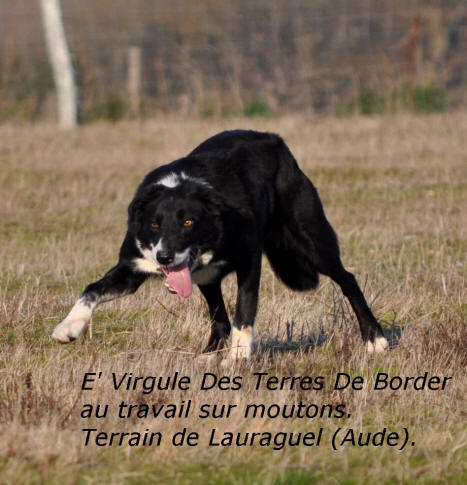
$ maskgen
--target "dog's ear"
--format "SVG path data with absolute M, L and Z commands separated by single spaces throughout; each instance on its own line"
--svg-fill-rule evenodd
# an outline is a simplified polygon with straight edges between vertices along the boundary
M 145 187 L 139 187 L 136 193 L 128 208 L 128 227 L 135 232 L 140 228 L 141 217 L 144 209 L 147 204 L 156 200 L 164 193 L 167 188 L 159 184 L 152 184 Z

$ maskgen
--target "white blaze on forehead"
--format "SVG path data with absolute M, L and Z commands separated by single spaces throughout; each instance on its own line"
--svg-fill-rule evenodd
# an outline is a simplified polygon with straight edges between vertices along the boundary
M 160 180 L 156 182 L 157 185 L 161 185 L 165 186 L 169 188 L 173 188 L 179 185 L 179 175 L 173 172 L 164 177 Z
M 199 177 L 188 175 L 183 171 L 178 174 L 174 172 L 172 172 L 165 176 L 163 178 L 156 182 L 156 185 L 162 185 L 168 188 L 174 188 L 178 186 L 182 181 L 188 181 L 207 187 L 212 188 L 208 182 L 203 179 Z
M 181 178 L 184 180 L 190 181 L 197 184 L 202 185 L 206 187 L 212 188 L 212 187 L 208 182 L 201 178 L 185 174 L 184 172 L 181 172 Z

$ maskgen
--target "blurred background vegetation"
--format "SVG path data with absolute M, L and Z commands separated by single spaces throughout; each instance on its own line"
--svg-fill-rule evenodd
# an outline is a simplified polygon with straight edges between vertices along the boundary
M 467 53 L 467 6 L 464 0 L 269 0 L 205 0 L 198 2 L 187 0 L 61 0 L 65 27 L 79 90 L 79 109 L 82 123 L 105 118 L 114 121 L 124 118 L 150 118 L 162 113 L 177 113 L 183 116 L 215 117 L 244 116 L 274 116 L 287 113 L 354 115 L 406 111 L 424 113 L 461 109 L 466 106 Z M 37 0 L 1 0 L 0 5 L 0 120 L 50 120 L 55 118 L 54 87 L 46 51 Z M 141 60 L 139 65 L 137 103 L 129 97 L 129 52 L 136 49 Z

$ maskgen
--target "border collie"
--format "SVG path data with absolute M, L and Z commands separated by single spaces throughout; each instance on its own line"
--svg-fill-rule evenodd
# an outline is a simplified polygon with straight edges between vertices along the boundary
M 382 352 L 389 346 L 381 328 L 368 306 L 354 276 L 343 267 L 336 235 L 326 217 L 316 188 L 301 170 L 284 141 L 274 134 L 240 130 L 222 132 L 206 140 L 185 157 L 153 170 L 144 178 L 128 208 L 128 229 L 120 250 L 118 264 L 109 270 L 100 280 L 88 285 L 68 315 L 54 330 L 51 338 L 60 343 L 68 343 L 79 337 L 89 326 L 94 309 L 101 303 L 135 292 L 146 279 L 155 275 L 162 275 L 169 290 L 185 298 L 190 297 L 193 283 L 197 284 L 208 304 L 211 320 L 211 333 L 204 353 L 224 348 L 232 328 L 232 338 L 228 359 L 250 358 L 261 271 L 262 255 L 264 251 L 277 277 L 291 289 L 301 291 L 317 287 L 320 273 L 328 276 L 340 286 L 357 316 L 362 337 L 369 352 Z M 236 273 L 238 288 L 235 315 L 231 326 L 221 291 L 221 280 L 232 271 Z

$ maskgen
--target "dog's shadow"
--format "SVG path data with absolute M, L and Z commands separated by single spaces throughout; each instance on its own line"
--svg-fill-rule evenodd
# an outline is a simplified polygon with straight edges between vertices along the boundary
M 255 352 L 260 357 L 270 356 L 275 353 L 283 354 L 288 353 L 292 354 L 306 352 L 316 348 L 322 347 L 331 342 L 336 335 L 344 333 L 349 335 L 347 329 L 339 328 L 341 327 L 325 329 L 320 325 L 315 328 L 308 328 L 305 330 L 303 324 L 298 330 L 298 326 L 294 321 L 286 322 L 286 332 L 285 336 L 278 334 L 261 339 L 258 339 L 255 343 Z M 403 334 L 403 328 L 394 322 L 389 326 L 384 326 L 384 334 L 389 344 L 389 349 L 391 350 L 397 347 Z M 355 332 L 355 337 L 359 338 Z
M 275 353 L 292 353 L 305 352 L 311 349 L 324 346 L 330 339 L 330 333 L 326 331 L 320 326 L 317 328 L 309 328 L 305 329 L 303 324 L 298 330 L 298 325 L 293 321 L 286 322 L 285 336 L 278 333 L 273 336 L 268 336 L 267 338 L 259 339 L 255 342 L 255 351 L 258 356 L 266 356 Z

